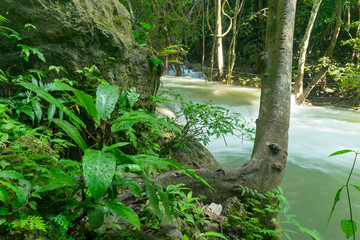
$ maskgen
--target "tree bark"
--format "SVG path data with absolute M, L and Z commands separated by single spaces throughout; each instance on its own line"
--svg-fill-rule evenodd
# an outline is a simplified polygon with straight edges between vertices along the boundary
M 298 69 L 297 75 L 295 79 L 295 83 L 294 90 L 296 102 L 297 104 L 301 104 L 302 102 L 298 101 L 303 92 L 303 86 L 304 66 L 305 66 L 307 49 L 309 44 L 310 37 L 314 23 L 316 19 L 317 14 L 322 1 L 323 0 L 315 0 L 312 10 L 310 18 L 306 29 L 305 34 L 301 43 L 301 47 L 299 56 Z
M 251 160 L 243 166 L 235 169 L 212 171 L 205 169 L 198 170 L 197 174 L 206 180 L 216 191 L 216 193 L 204 187 L 204 185 L 195 179 L 191 179 L 178 172 L 173 172 L 164 174 L 158 177 L 157 181 L 165 186 L 171 184 L 183 183 L 192 188 L 194 194 L 200 194 L 208 197 L 207 201 L 213 201 L 220 202 L 229 197 L 238 195 L 242 192 L 240 186 L 244 186 L 257 189 L 261 192 L 265 192 L 281 184 L 286 163 L 288 147 L 288 133 L 290 114 L 290 108 L 291 90 L 290 92 L 292 59 L 293 33 L 296 3 L 296 0 L 270 0 L 266 40 L 267 66 L 263 81 L 261 95 L 259 117 L 257 121 L 256 138 Z
M 222 1 L 220 0 L 215 0 L 216 18 L 216 27 L 215 31 L 216 39 L 217 61 L 218 71 L 217 75 L 219 79 L 220 78 L 223 76 L 224 70 L 224 61 L 223 54 L 222 35 Z

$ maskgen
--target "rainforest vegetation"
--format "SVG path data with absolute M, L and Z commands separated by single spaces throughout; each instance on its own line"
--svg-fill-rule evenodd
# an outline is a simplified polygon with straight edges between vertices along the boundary
M 58 1 L 54 0 L 3 0 L 0 4 L 0 239 L 272 239 L 291 239 L 292 230 L 283 227 L 282 222 L 291 223 L 293 229 L 306 238 L 325 239 L 322 235 L 310 226 L 302 226 L 291 213 L 281 185 L 287 163 L 291 97 L 293 91 L 297 104 L 320 105 L 329 104 L 353 108 L 359 108 L 360 80 L 360 2 L 355 0 L 132 0 L 91 1 L 87 0 Z M 160 77 L 169 73 L 181 77 L 188 68 L 202 73 L 204 81 L 261 88 L 260 108 L 255 127 L 239 114 L 221 106 L 188 101 L 175 91 L 164 91 L 159 95 Z M 241 141 L 254 141 L 254 147 L 250 159 L 243 167 L 229 169 L 212 169 L 189 166 L 177 158 L 190 158 L 191 154 L 205 151 L 205 146 L 212 140 L 227 136 L 238 136 Z M 329 209 L 329 222 L 343 190 L 347 192 L 350 216 L 339 223 L 343 236 L 355 239 L 357 224 L 351 208 L 349 187 L 360 188 L 349 183 L 359 151 L 342 149 L 331 156 L 354 153 L 355 159 L 346 183 L 334 194 L 335 202 Z M 166 103 L 177 104 L 173 117 L 162 115 L 155 111 Z

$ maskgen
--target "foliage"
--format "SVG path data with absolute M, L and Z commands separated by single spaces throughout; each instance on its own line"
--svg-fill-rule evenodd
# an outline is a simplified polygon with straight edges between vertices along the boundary
M 347 203 L 348 201 L 349 211 L 349 218 L 351 219 L 345 219 L 341 220 L 340 225 L 343 232 L 345 233 L 346 239 L 348 239 L 352 236 L 354 240 L 355 238 L 355 233 L 357 230 L 357 223 L 354 221 L 353 216 L 352 206 L 350 194 L 350 188 L 349 190 L 350 185 L 354 187 L 355 189 L 360 191 L 360 186 L 355 186 L 357 185 L 350 184 L 350 179 L 352 175 L 357 159 L 357 158 L 360 153 L 360 151 L 357 151 L 348 149 L 344 149 L 333 153 L 329 155 L 329 157 L 350 153 L 354 153 L 355 155 L 352 167 L 350 171 L 349 175 L 345 184 L 338 189 L 334 199 L 334 202 L 329 216 L 328 223 L 330 222 L 333 213 L 337 204 L 340 200 L 341 193 L 344 188 L 346 189 Z
M 281 235 L 285 235 L 286 239 L 292 239 L 287 233 L 292 231 L 282 227 L 284 223 L 290 223 L 300 230 L 301 232 L 306 234 L 313 239 L 318 240 L 323 240 L 321 234 L 314 230 L 309 229 L 300 225 L 295 219 L 295 215 L 289 214 L 290 206 L 286 198 L 284 197 L 282 188 L 280 186 L 276 189 L 273 189 L 265 193 L 260 193 L 255 189 L 251 189 L 247 187 L 241 186 L 242 192 L 242 198 L 241 203 L 245 207 L 244 211 L 240 211 L 231 216 L 230 219 L 232 222 L 228 222 L 228 228 L 235 224 L 234 221 L 239 223 L 242 227 L 241 231 L 244 235 L 245 239 L 267 239 L 267 237 L 278 239 L 282 239 Z M 283 214 L 287 222 L 280 222 L 275 218 L 270 220 L 275 224 L 281 228 L 273 230 L 265 225 L 263 221 L 271 216 L 275 216 L 278 214 Z
M 193 141 L 195 139 L 206 145 L 215 138 L 223 137 L 226 144 L 225 136 L 229 134 L 235 136 L 242 138 L 242 140 L 254 140 L 255 128 L 249 127 L 249 123 L 238 113 L 233 113 L 228 109 L 218 106 L 214 106 L 203 103 L 195 103 L 191 101 L 185 101 L 180 95 L 171 91 L 169 92 L 162 92 L 167 96 L 172 96 L 168 99 L 159 97 L 153 98 L 159 103 L 166 101 L 172 102 L 180 109 L 175 113 L 177 118 L 173 120 L 181 126 L 181 134 L 176 135 L 168 144 L 174 148 L 187 149 L 186 143 Z
M 349 63 L 344 66 L 338 65 L 332 65 L 332 67 L 329 73 L 333 77 L 335 81 L 336 87 L 342 95 L 346 96 L 350 96 L 354 97 L 359 95 L 360 83 L 360 73 L 359 66 L 354 64 Z

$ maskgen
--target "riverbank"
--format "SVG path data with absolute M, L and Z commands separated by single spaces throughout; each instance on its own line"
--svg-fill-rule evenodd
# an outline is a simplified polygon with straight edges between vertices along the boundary
M 306 100 L 304 104 L 310 106 L 334 106 L 344 108 L 351 108 L 356 110 L 360 110 L 360 96 L 351 97 L 341 96 L 340 93 L 333 89 L 329 89 L 324 85 L 317 85 L 310 94 Z M 224 84 L 228 84 L 236 86 L 255 88 L 261 88 L 261 79 L 259 74 L 257 74 L 255 68 L 248 66 L 244 66 L 235 68 L 233 72 L 231 81 L 227 83 L 225 79 L 218 81 Z M 202 68 L 200 63 L 186 63 L 185 66 L 191 70 L 201 72 Z M 208 78 L 210 71 L 210 67 L 204 67 L 204 73 Z M 216 69 L 213 70 L 216 72 Z

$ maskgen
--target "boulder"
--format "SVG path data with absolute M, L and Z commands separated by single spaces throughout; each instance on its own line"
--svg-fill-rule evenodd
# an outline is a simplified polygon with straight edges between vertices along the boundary
M 148 110 L 154 110 L 154 105 L 150 103 L 150 95 L 154 95 L 158 88 L 161 70 L 153 66 L 150 60 L 152 53 L 147 49 L 138 45 L 135 40 L 130 22 L 130 15 L 124 6 L 117 0 L 103 0 L 99 1 L 89 0 L 74 0 L 70 1 L 54 0 L 0 0 L 0 14 L 7 18 L 10 22 L 4 24 L 21 34 L 22 40 L 14 42 L 0 34 L 0 69 L 7 70 L 13 75 L 21 74 L 24 69 L 38 69 L 47 71 L 50 65 L 66 67 L 68 74 L 62 73 L 61 77 L 73 79 L 79 76 L 73 71 L 96 65 L 100 71 L 99 77 L 126 90 L 135 85 L 140 95 L 141 104 Z M 23 55 L 18 43 L 37 48 L 42 52 L 46 59 L 46 64 L 32 54 L 28 61 L 20 60 Z M 24 28 L 25 24 L 32 24 L 36 29 L 30 26 Z M 47 76 L 52 80 L 50 72 Z M 7 94 L 3 90 L 1 95 Z M 59 78 L 55 71 L 54 76 Z M 0 89 L 5 88 L 0 85 Z
M 219 166 L 219 164 L 210 151 L 206 148 L 200 143 L 198 141 L 194 140 L 193 142 L 189 142 L 188 141 L 187 146 L 190 150 L 182 149 L 174 149 L 171 156 L 171 160 L 182 164 L 190 168 L 198 169 L 202 168 L 206 168 L 212 170 L 217 170 Z

